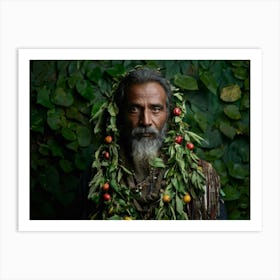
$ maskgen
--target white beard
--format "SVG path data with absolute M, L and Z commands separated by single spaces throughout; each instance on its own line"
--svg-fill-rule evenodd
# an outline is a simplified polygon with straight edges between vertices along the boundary
M 166 130 L 166 125 L 159 131 L 151 127 L 145 128 L 137 128 L 133 129 L 132 134 L 132 157 L 134 164 L 136 174 L 140 179 L 144 179 L 149 173 L 150 167 L 149 163 L 151 159 L 155 158 L 157 156 L 162 145 L 163 140 L 165 136 Z M 149 133 L 154 134 L 154 137 L 144 137 L 138 136 L 145 133 Z

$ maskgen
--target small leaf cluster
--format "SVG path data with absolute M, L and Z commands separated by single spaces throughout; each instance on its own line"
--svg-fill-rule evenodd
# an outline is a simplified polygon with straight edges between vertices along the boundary
M 124 174 L 132 174 L 122 163 L 119 154 L 120 150 L 119 143 L 119 131 L 116 125 L 117 120 L 118 108 L 113 100 L 113 96 L 115 87 L 113 87 L 111 91 L 106 93 L 106 100 L 101 107 L 97 111 L 93 106 L 91 121 L 95 123 L 94 132 L 97 133 L 102 134 L 102 140 L 94 155 L 92 166 L 95 173 L 89 185 L 90 186 L 88 197 L 96 205 L 94 211 L 91 215 L 91 219 L 123 219 L 127 217 L 137 216 L 132 204 L 133 195 L 127 186 L 122 181 Z M 106 199 L 104 199 L 104 190 L 103 186 L 107 183 L 109 188 L 106 192 Z M 112 141 L 106 141 L 107 137 L 111 137 Z
M 186 113 L 186 109 L 184 97 L 181 93 L 175 92 L 173 95 L 175 108 L 179 109 L 180 115 L 176 114 L 170 118 L 168 134 L 164 142 L 163 155 L 166 160 L 166 169 L 164 177 L 166 182 L 166 189 L 162 192 L 159 206 L 156 210 L 156 219 L 189 219 L 188 214 L 187 205 L 184 204 L 184 197 L 187 193 L 194 199 L 204 193 L 205 179 L 201 166 L 199 164 L 199 159 L 192 149 L 188 149 L 187 144 L 195 142 L 199 143 L 204 140 L 198 135 L 188 130 L 188 124 L 183 120 Z M 176 137 L 181 136 L 184 139 L 178 143 L 176 141 Z M 164 198 L 167 196 L 170 198 L 167 204 Z

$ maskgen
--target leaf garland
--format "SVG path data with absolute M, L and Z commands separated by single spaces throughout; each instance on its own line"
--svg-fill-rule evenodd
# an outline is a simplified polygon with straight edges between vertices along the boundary
M 188 130 L 188 125 L 184 120 L 186 109 L 184 97 L 177 89 L 173 89 L 173 96 L 175 107 L 169 121 L 169 129 L 162 148 L 162 157 L 153 159 L 150 163 L 153 168 L 165 168 L 164 179 L 166 182 L 166 188 L 161 192 L 155 212 L 155 219 L 182 220 L 189 219 L 188 214 L 189 200 L 184 199 L 187 197 L 194 199 L 204 193 L 205 179 L 200 165 L 199 164 L 199 159 L 193 151 L 194 147 L 193 142 L 201 143 L 203 140 L 200 136 Z M 106 135 L 103 135 L 103 141 L 95 152 L 92 167 L 96 171 L 89 185 L 89 190 L 88 199 L 92 200 L 96 206 L 95 212 L 92 214 L 91 219 L 123 219 L 128 220 L 141 218 L 132 201 L 140 195 L 130 191 L 129 187 L 124 184 L 123 177 L 132 174 L 123 164 L 119 156 L 120 148 L 118 143 L 119 137 L 119 132 L 116 125 L 116 117 L 118 113 L 118 108 L 113 101 L 114 88 L 108 93 L 106 93 L 106 102 L 101 106 L 99 110 L 92 110 L 93 114 L 91 121 L 95 122 L 94 133 L 100 133 L 105 130 Z M 180 135 L 180 141 L 175 139 Z M 110 136 L 110 142 L 106 136 Z

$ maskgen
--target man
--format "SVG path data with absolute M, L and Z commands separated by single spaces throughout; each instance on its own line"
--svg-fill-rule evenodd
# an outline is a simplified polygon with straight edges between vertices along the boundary
M 180 146 L 183 140 L 182 136 L 176 138 L 175 149 L 180 155 L 172 162 L 165 146 L 168 130 L 168 122 L 171 117 L 172 95 L 169 83 L 156 71 L 148 69 L 137 69 L 129 72 L 121 81 L 114 94 L 114 101 L 118 109 L 116 120 L 118 131 L 115 137 L 119 137 L 114 146 L 107 147 L 113 151 L 117 151 L 116 160 L 119 166 L 99 160 L 99 154 L 93 167 L 106 168 L 104 172 L 97 172 L 92 181 L 89 196 L 95 203 L 95 208 L 90 218 L 96 219 L 119 218 L 133 219 L 219 219 L 221 203 L 219 197 L 220 184 L 218 176 L 210 164 L 200 160 L 196 160 L 192 151 L 193 147 L 189 146 L 191 151 L 187 151 Z M 190 168 L 185 168 L 186 163 L 182 162 L 183 157 L 194 159 Z M 181 108 L 176 108 L 175 114 L 179 119 Z M 189 170 L 196 175 L 191 177 L 186 174 Z M 105 159 L 110 160 L 109 153 L 105 151 Z M 151 164 L 154 160 L 158 162 L 158 167 Z M 205 180 L 202 186 L 198 186 L 202 181 L 202 176 Z M 112 138 L 107 139 L 107 144 L 111 144 Z M 125 172 L 119 176 L 122 167 Z M 199 167 L 204 173 L 200 176 Z M 176 170 L 175 163 L 179 166 Z M 112 113 L 111 119 L 115 117 Z M 173 174 L 171 178 L 168 174 Z

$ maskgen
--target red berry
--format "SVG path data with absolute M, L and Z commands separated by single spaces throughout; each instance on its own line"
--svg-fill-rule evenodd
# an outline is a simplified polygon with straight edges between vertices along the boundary
M 193 150 L 194 148 L 194 144 L 192 143 L 187 143 L 186 147 L 190 150 Z
M 108 193 L 104 193 L 103 196 L 104 201 L 109 201 L 111 198 L 110 194 Z
M 104 151 L 103 156 L 105 159 L 110 159 L 110 155 L 109 152 L 105 152 Z
M 102 190 L 105 192 L 109 191 L 110 187 L 109 183 L 108 182 L 104 183 L 104 185 L 102 186 Z
M 179 107 L 175 107 L 173 111 L 174 116 L 180 116 L 181 114 L 181 109 Z
M 181 144 L 183 141 L 183 137 L 179 135 L 180 136 L 176 136 L 175 138 L 175 142 L 178 144 Z
M 105 142 L 109 144 L 113 141 L 113 140 L 112 136 L 109 135 L 105 137 Z

